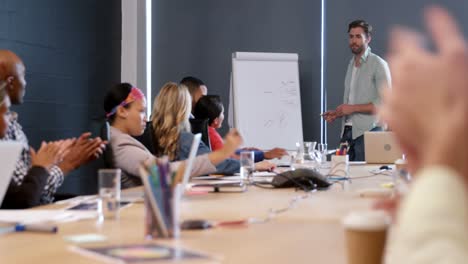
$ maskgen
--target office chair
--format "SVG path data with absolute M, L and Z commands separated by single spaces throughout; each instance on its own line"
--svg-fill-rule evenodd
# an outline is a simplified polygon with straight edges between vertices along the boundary
M 146 128 L 143 134 L 139 136 L 134 136 L 134 138 L 138 140 L 141 143 L 154 155 L 156 155 L 156 141 L 154 138 L 154 130 L 151 121 L 147 121 L 149 122 L 146 122 Z
M 110 168 L 115 168 L 115 164 L 114 160 L 113 151 L 110 142 L 110 125 L 105 119 L 101 117 L 97 117 L 92 119 L 90 123 L 90 131 L 93 137 L 99 136 L 101 139 L 109 142 L 106 147 L 102 155 L 97 159 L 79 169 L 75 172 L 72 172 L 72 174 L 80 174 L 80 181 L 86 182 L 86 190 L 79 193 L 73 193 L 60 191 L 54 194 L 54 200 L 57 201 L 72 198 L 78 195 L 89 194 L 93 194 L 97 192 L 97 172 L 99 169 Z
M 208 131 L 209 119 L 190 119 L 191 129 L 192 133 L 194 134 L 201 133 L 202 135 L 201 141 L 202 140 L 211 150 L 211 146 Z
M 110 125 L 106 120 L 102 125 L 100 131 L 100 136 L 102 140 L 108 141 L 108 144 L 107 144 L 102 156 L 103 166 L 103 168 L 115 168 L 115 164 L 113 151 L 110 142 Z

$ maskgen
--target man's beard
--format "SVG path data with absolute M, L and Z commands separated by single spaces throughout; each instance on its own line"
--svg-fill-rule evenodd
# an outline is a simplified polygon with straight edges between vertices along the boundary
M 351 50 L 353 54 L 357 55 L 361 54 L 361 51 L 362 53 L 364 47 L 363 45 L 359 46 L 358 45 L 354 45 L 350 47 Z

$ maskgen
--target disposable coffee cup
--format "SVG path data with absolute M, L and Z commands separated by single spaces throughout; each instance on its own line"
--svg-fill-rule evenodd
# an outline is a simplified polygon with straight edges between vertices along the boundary
M 343 221 L 343 225 L 345 230 L 346 244 L 348 264 L 381 264 L 383 259 L 388 226 L 389 226 L 390 220 L 389 216 L 383 211 L 364 211 L 362 212 L 354 212 L 345 217 Z

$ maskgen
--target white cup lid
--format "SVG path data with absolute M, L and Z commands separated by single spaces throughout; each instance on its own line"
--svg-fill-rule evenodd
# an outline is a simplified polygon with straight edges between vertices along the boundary
M 385 229 L 389 226 L 390 222 L 390 218 L 386 212 L 379 210 L 374 210 L 372 211 L 361 211 L 353 212 L 347 215 L 343 220 L 343 224 L 346 228 L 367 231 L 376 231 Z
M 402 165 L 406 165 L 407 163 L 407 161 L 403 159 L 398 159 L 393 163 L 395 164 Z

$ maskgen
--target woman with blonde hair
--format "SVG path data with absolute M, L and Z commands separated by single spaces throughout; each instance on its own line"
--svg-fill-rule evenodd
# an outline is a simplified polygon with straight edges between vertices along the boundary
M 169 82 L 164 85 L 158 95 L 155 99 L 154 104 L 151 121 L 157 143 L 155 147 L 156 152 L 160 155 L 167 155 L 170 160 L 177 160 L 179 143 L 179 139 L 182 134 L 190 133 L 191 132 L 189 120 L 191 109 L 191 97 L 185 85 L 178 85 L 172 82 Z
M 164 85 L 155 99 L 151 120 L 152 126 L 154 130 L 154 135 L 155 143 L 154 149 L 157 155 L 168 155 L 171 161 L 187 159 L 189 154 L 192 140 L 194 135 L 191 132 L 189 120 L 192 107 L 191 104 L 192 100 L 188 89 L 185 85 L 169 82 Z M 220 173 L 231 174 L 239 172 L 240 168 L 240 164 L 239 160 L 228 158 L 216 166 L 217 172 Z M 255 164 L 256 170 L 270 170 L 276 167 L 272 163 L 264 161 Z M 197 154 L 198 155 L 209 153 L 212 151 L 201 141 Z
M 113 87 L 108 92 L 104 101 L 104 108 L 107 120 L 110 124 L 110 144 L 115 168 L 122 168 L 121 187 L 126 188 L 142 185 L 139 175 L 139 168 L 143 162 L 154 158 L 153 153 L 134 137 L 140 136 L 144 133 L 146 125 L 146 102 L 145 97 L 141 90 L 128 83 L 122 83 Z M 231 155 L 242 142 L 241 137 L 234 131 L 226 137 L 229 142 L 229 146 L 218 151 L 196 157 L 191 172 L 191 176 L 207 174 L 216 171 L 215 165 Z M 170 165 L 175 171 L 182 162 L 175 162 Z

